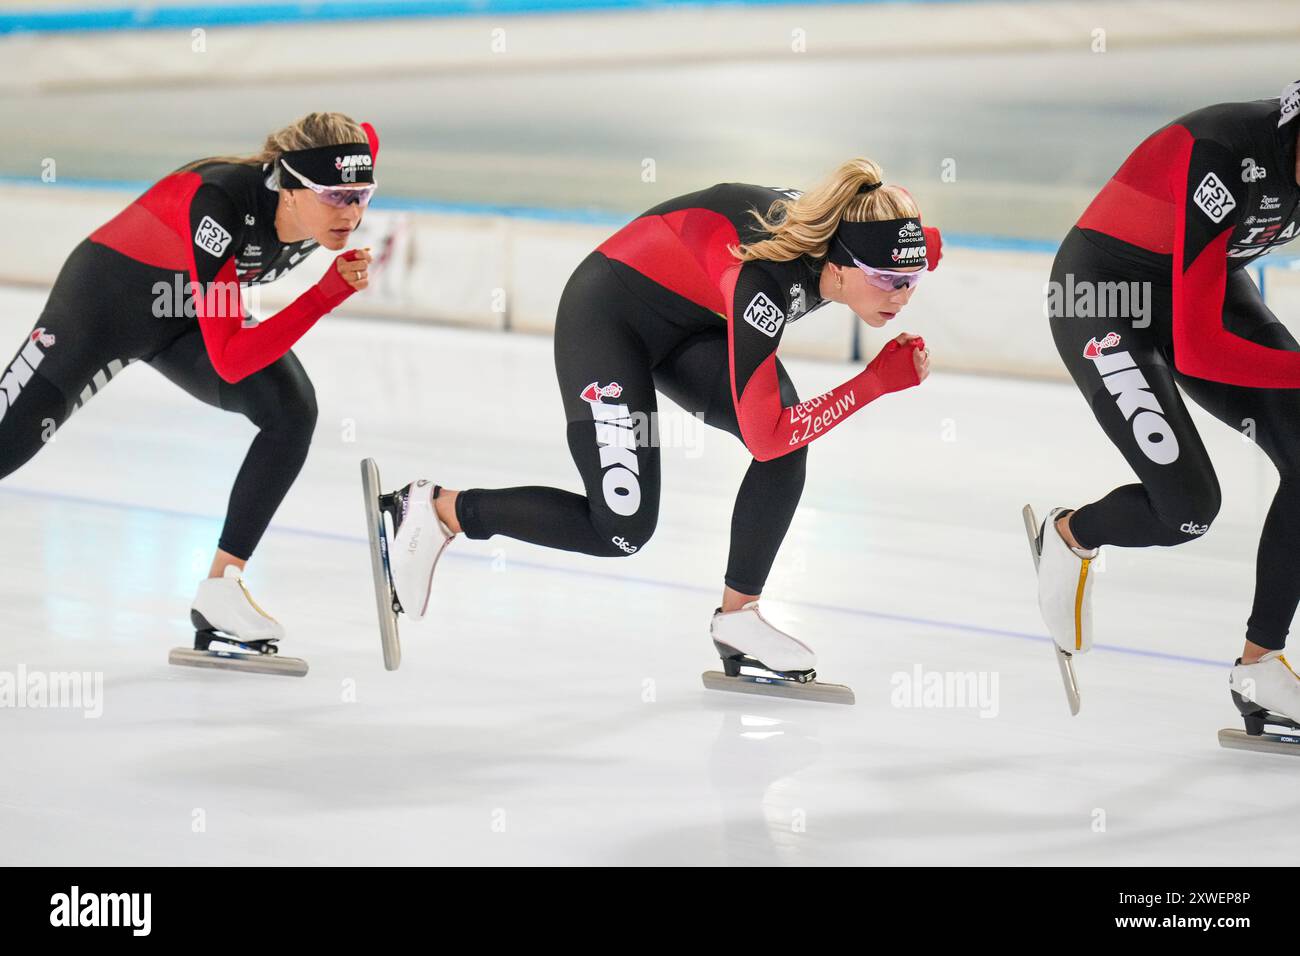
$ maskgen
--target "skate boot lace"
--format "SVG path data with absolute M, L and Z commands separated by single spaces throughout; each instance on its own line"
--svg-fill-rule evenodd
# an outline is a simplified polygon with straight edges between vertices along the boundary
M 277 623 L 279 622 L 261 608 L 253 598 L 249 590 L 241 577 L 236 580 L 247 601 L 254 609 L 257 613 L 271 621 Z

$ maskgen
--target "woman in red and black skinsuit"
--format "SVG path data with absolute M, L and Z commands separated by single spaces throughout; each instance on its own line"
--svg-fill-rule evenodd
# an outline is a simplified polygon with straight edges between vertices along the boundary
M 658 521 L 660 456 L 655 430 L 656 391 L 738 438 L 754 458 L 736 496 L 721 607 L 713 619 L 714 638 L 779 672 L 811 673 L 815 657 L 804 644 L 770 626 L 758 613 L 758 597 L 802 495 L 808 444 L 883 394 L 918 385 L 929 373 L 929 356 L 919 336 L 900 334 L 861 372 L 826 394 L 801 402 L 776 353 L 786 326 L 831 301 L 848 304 L 871 327 L 885 328 L 908 302 L 928 263 L 932 269 L 940 254 L 937 230 L 922 228 L 916 203 L 904 188 L 883 184 L 877 164 L 861 158 L 844 163 L 825 183 L 807 193 L 734 183 L 717 185 L 651 208 L 603 243 L 580 264 L 562 293 L 554 335 L 555 366 L 568 421 L 567 442 L 586 493 L 539 487 L 453 491 L 426 482 L 411 484 L 391 498 L 400 518 L 389 554 L 395 590 L 404 613 L 418 620 L 426 611 L 434 564 L 449 538 L 460 531 L 477 540 L 500 534 L 548 547 L 608 557 L 634 555 L 648 543 Z
M 260 428 L 237 476 L 210 577 L 200 584 L 193 609 L 209 626 L 244 641 L 276 640 L 284 629 L 252 602 L 240 574 L 305 461 L 317 415 L 312 383 L 290 348 L 317 320 L 367 284 L 368 251 L 339 254 L 319 282 L 265 324 L 245 323 L 239 287 L 273 281 L 301 263 L 318 245 L 335 252 L 344 249 L 374 190 L 373 167 L 379 144 L 373 129 L 337 113 L 313 113 L 270 135 L 257 156 L 200 160 L 162 179 L 73 250 L 59 274 L 36 326 L 0 379 L 0 477 L 7 476 L 33 457 L 72 414 L 132 362 L 146 362 L 202 402 L 244 415 Z
M 1300 344 L 1266 305 L 1245 266 L 1300 233 L 1300 163 L 1296 160 L 1300 118 L 1300 83 L 1295 83 L 1279 99 L 1215 105 L 1190 113 L 1149 136 L 1126 160 L 1067 235 L 1054 263 L 1048 297 L 1052 332 L 1059 352 L 1101 426 L 1140 479 L 1076 510 L 1055 508 L 1041 536 L 1040 605 L 1053 637 L 1066 652 L 1084 651 L 1091 643 L 1091 561 L 1100 545 L 1127 547 L 1172 546 L 1194 541 L 1208 532 L 1220 508 L 1221 493 L 1215 471 L 1179 391 L 1254 441 L 1278 469 L 1280 484 L 1261 533 L 1254 604 L 1241 658 L 1231 672 L 1234 689 L 1249 679 L 1260 706 L 1300 720 L 1300 683 L 1281 655 L 1300 597 L 1300 563 L 1294 555 L 1300 532 Z

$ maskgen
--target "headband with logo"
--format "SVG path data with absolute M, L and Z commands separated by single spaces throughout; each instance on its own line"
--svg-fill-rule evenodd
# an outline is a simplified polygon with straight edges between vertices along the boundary
M 840 221 L 828 250 L 828 260 L 842 266 L 853 265 L 855 260 L 877 269 L 895 269 L 927 264 L 926 236 L 917 217 L 861 222 Z M 867 194 L 881 187 L 882 181 L 861 184 L 855 195 Z
M 367 142 L 332 145 L 284 153 L 278 165 L 280 184 L 286 189 L 302 188 L 298 174 L 319 186 L 332 187 L 374 183 L 374 167 L 378 151 L 378 138 L 372 125 L 364 123 L 362 127 L 368 138 Z
M 831 262 L 844 266 L 853 265 L 855 259 L 873 268 L 890 270 L 927 264 L 927 251 L 926 236 L 919 219 L 914 216 L 896 219 L 861 222 L 841 220 L 828 250 L 828 257 Z

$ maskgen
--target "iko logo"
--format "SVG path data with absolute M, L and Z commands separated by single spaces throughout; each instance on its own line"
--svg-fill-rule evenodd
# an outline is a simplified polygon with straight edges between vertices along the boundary
M 372 157 L 368 154 L 355 154 L 344 156 L 336 157 L 335 164 L 336 169 L 342 170 L 349 168 L 366 168 L 368 169 L 372 167 Z
M 762 292 L 758 292 L 752 299 L 744 311 L 743 317 L 746 322 L 768 337 L 775 337 L 780 330 L 785 320 L 785 315 L 779 307 L 768 297 Z
M 21 392 L 43 360 L 45 351 L 56 343 L 56 337 L 52 334 L 46 333 L 44 327 L 39 327 L 30 334 L 29 340 L 4 375 L 0 379 L 0 421 L 3 419 L 9 408 L 13 407 Z
M 1206 174 L 1194 194 L 1194 203 L 1215 223 L 1220 223 L 1237 204 L 1231 193 L 1214 172 Z
M 1167 465 L 1176 461 L 1180 453 L 1177 438 L 1165 417 L 1165 413 L 1150 389 L 1150 385 L 1128 351 L 1099 355 L 1094 361 L 1106 387 L 1116 402 L 1126 421 L 1130 422 L 1136 442 L 1145 456 L 1156 464 Z
M 1252 183 L 1266 178 L 1266 170 L 1263 166 L 1258 166 L 1253 158 L 1246 158 L 1242 160 L 1242 181 L 1245 183 Z
M 634 553 L 638 550 L 636 546 L 632 545 L 621 536 L 616 536 L 611 539 L 613 544 L 618 547 L 623 551 L 628 554 Z
M 596 399 L 588 399 L 595 423 L 595 430 L 602 471 L 602 490 L 606 504 L 615 514 L 626 517 L 637 513 L 640 504 L 639 467 L 635 451 L 636 439 L 632 420 L 627 406 L 623 404 L 607 404 Z M 594 383 L 583 391 L 583 398 L 595 387 Z
M 901 263 L 905 265 L 914 264 L 925 260 L 926 256 L 926 247 L 924 245 L 915 247 L 899 248 L 893 249 L 891 253 L 891 260 L 896 263 Z
M 1186 534 L 1199 536 L 1205 534 L 1209 529 L 1209 525 L 1198 525 L 1193 522 L 1187 522 L 1180 527 L 1180 531 Z
M 224 253 L 232 238 L 230 233 L 210 216 L 205 216 L 199 225 L 194 236 L 195 245 L 212 256 L 219 257 Z
M 1121 339 L 1119 333 L 1111 332 L 1105 336 L 1102 340 L 1098 341 L 1095 337 L 1090 339 L 1084 349 L 1083 356 L 1091 360 L 1095 360 L 1100 357 L 1105 349 L 1113 348 L 1120 343 Z

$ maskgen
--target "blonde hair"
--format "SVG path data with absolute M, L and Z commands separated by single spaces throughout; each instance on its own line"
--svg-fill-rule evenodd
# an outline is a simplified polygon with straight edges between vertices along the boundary
M 312 112 L 268 135 L 259 153 L 242 156 L 217 156 L 194 161 L 180 168 L 176 172 L 186 172 L 205 164 L 219 162 L 261 166 L 267 164 L 274 165 L 284 153 L 326 146 L 368 142 L 365 131 L 350 116 L 335 112 Z
M 884 185 L 862 194 L 857 191 L 863 186 L 882 182 L 882 170 L 878 164 L 867 158 L 854 158 L 843 163 L 821 183 L 796 199 L 781 199 L 774 202 L 765 215 L 757 210 L 750 211 L 762 229 L 772 235 L 767 238 L 731 247 L 732 254 L 742 262 L 757 260 L 788 261 L 804 255 L 822 259 L 827 253 L 831 239 L 841 220 L 853 222 L 875 221 L 919 216 L 919 207 L 910 194 L 900 186 Z

